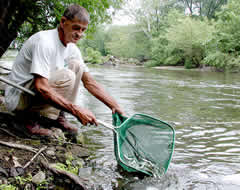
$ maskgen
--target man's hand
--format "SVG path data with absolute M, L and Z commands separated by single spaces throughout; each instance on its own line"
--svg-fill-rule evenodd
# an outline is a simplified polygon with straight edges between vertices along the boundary
M 98 124 L 96 118 L 92 112 L 84 108 L 78 107 L 80 106 L 75 105 L 74 108 L 75 108 L 74 110 L 74 114 L 77 118 L 83 125 L 87 125 L 88 123 L 93 125 L 94 123 L 97 127 Z
M 112 113 L 115 114 L 116 112 L 124 116 L 126 116 L 126 115 L 123 110 L 119 107 L 115 108 L 112 108 Z
M 97 125 L 97 122 L 95 117 L 93 113 L 90 111 L 86 109 L 80 107 L 76 105 L 74 105 L 55 91 L 51 88 L 48 82 L 48 79 L 45 78 L 37 75 L 35 77 L 35 88 L 37 91 L 41 96 L 41 97 L 45 99 L 45 101 L 58 109 L 65 111 L 72 114 L 84 125 L 90 124 L 94 124 Z

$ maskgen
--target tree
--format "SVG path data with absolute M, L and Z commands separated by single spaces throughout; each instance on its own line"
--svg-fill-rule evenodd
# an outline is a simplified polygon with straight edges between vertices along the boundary
M 134 7 L 129 7 L 126 11 L 127 14 L 135 21 L 138 28 L 140 30 L 150 39 L 154 36 L 157 36 L 162 29 L 165 28 L 166 20 L 165 20 L 171 8 L 180 8 L 176 2 L 178 1 L 174 0 L 137 0 L 137 7 L 133 8 Z
M 227 3 L 227 0 L 177 0 L 180 2 L 184 4 L 186 9 L 191 14 L 189 15 L 194 15 L 205 16 L 209 18 L 211 18 L 215 17 L 215 13 L 220 10 L 221 6 Z
M 17 36 L 20 32 L 21 39 L 25 39 L 34 33 L 40 30 L 52 28 L 56 27 L 62 14 L 65 9 L 66 5 L 73 3 L 80 4 L 88 10 L 90 14 L 91 21 L 88 32 L 93 32 L 98 24 L 111 20 L 111 12 L 106 10 L 111 7 L 115 8 L 119 8 L 121 4 L 125 0 L 1 0 L 0 5 L 0 30 L 1 34 L 0 43 L 0 58 L 7 49 L 11 43 Z
M 1 35 L 0 42 L 0 58 L 6 50 L 10 44 L 17 36 L 17 31 L 18 31 L 20 27 L 27 18 L 28 17 L 33 17 L 34 15 L 38 15 L 39 12 L 37 8 L 37 3 L 34 1 L 28 0 L 22 1 L 24 0 L 1 0 L 0 5 L 0 31 Z
M 214 24 L 207 19 L 197 19 L 192 17 L 186 16 L 181 12 L 172 9 L 168 16 L 168 24 L 169 26 L 164 34 L 160 35 L 152 40 L 152 60 L 148 64 L 148 66 L 169 65 L 183 65 L 187 68 L 200 67 L 205 56 L 205 46 L 212 37 L 214 32 Z
M 106 43 L 106 51 L 110 54 L 118 57 L 131 58 L 136 58 L 141 61 L 148 58 L 150 53 L 150 46 L 148 38 L 146 37 L 142 31 L 136 31 L 136 26 L 134 25 L 130 25 L 126 26 L 114 26 L 112 27 L 107 31 L 109 36 L 105 43 Z
M 80 41 L 78 45 L 80 45 L 78 46 L 84 49 L 87 49 L 89 47 L 93 48 L 93 49 L 98 51 L 104 56 L 108 55 L 107 54 L 105 46 L 106 38 L 108 37 L 106 32 L 105 30 L 105 26 L 101 25 L 103 26 L 97 26 L 96 30 L 91 36 Z
M 208 40 L 212 38 L 212 34 L 214 31 L 214 26 L 209 23 L 208 20 L 204 20 L 196 19 L 189 17 L 185 17 L 185 18 L 181 20 L 180 19 L 178 24 L 174 25 L 171 26 L 168 30 L 166 37 L 168 41 L 168 48 L 175 49 L 179 50 L 180 54 L 177 54 L 177 56 L 182 58 L 183 61 L 184 59 L 184 66 L 188 68 L 197 67 L 199 67 L 202 60 L 203 60 L 205 53 L 205 46 L 204 46 L 208 41 Z

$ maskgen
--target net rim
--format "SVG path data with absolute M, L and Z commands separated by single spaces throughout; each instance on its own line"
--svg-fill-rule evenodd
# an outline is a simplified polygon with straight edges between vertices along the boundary
M 156 121 L 160 121 L 162 123 L 166 125 L 172 130 L 172 134 L 173 138 L 172 145 L 173 145 L 172 150 L 170 154 L 167 166 L 165 169 L 164 174 L 167 172 L 169 166 L 173 156 L 175 141 L 175 129 L 169 124 L 161 120 L 145 114 L 139 113 L 133 115 L 124 121 L 121 125 L 117 126 L 114 127 L 115 130 L 120 130 L 120 128 L 131 120 L 133 117 L 138 116 L 143 116 Z M 115 131 L 115 133 L 117 137 L 116 139 L 117 143 L 117 150 L 118 158 L 121 163 L 122 164 L 136 171 L 139 171 L 151 176 L 153 176 L 154 175 L 146 171 L 142 170 L 140 170 L 129 165 L 123 160 L 122 161 L 120 150 L 121 149 L 119 139 L 120 138 L 119 133 Z

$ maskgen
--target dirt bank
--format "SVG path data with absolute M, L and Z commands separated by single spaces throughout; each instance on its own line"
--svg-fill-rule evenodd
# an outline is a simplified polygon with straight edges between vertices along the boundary
M 58 133 L 55 138 L 50 139 L 38 137 L 37 136 L 33 137 L 26 131 L 23 124 L 13 115 L 6 113 L 6 110 L 3 105 L 4 98 L 0 97 L 0 154 L 0 189 L 62 189 L 89 189 L 91 186 L 91 182 L 78 176 L 78 169 L 83 167 L 87 164 L 86 160 L 91 153 L 88 148 L 81 144 L 80 138 L 81 134 L 78 136 L 70 136 L 64 133 L 59 129 L 57 129 Z

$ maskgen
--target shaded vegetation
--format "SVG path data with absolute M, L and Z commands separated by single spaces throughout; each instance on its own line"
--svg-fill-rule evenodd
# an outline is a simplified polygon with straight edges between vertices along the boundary
M 2 36 L 0 40 L 0 58 L 15 38 L 18 37 L 14 45 L 20 48 L 23 41 L 24 41 L 33 34 L 41 30 L 44 30 L 56 27 L 67 5 L 74 3 L 79 4 L 86 8 L 90 12 L 91 23 L 89 26 L 88 32 L 91 33 L 95 30 L 96 26 L 101 23 L 110 21 L 113 11 L 106 11 L 111 7 L 118 9 L 123 1 L 124 0 L 59 0 L 2 0 L 0 3 L 0 32 Z

